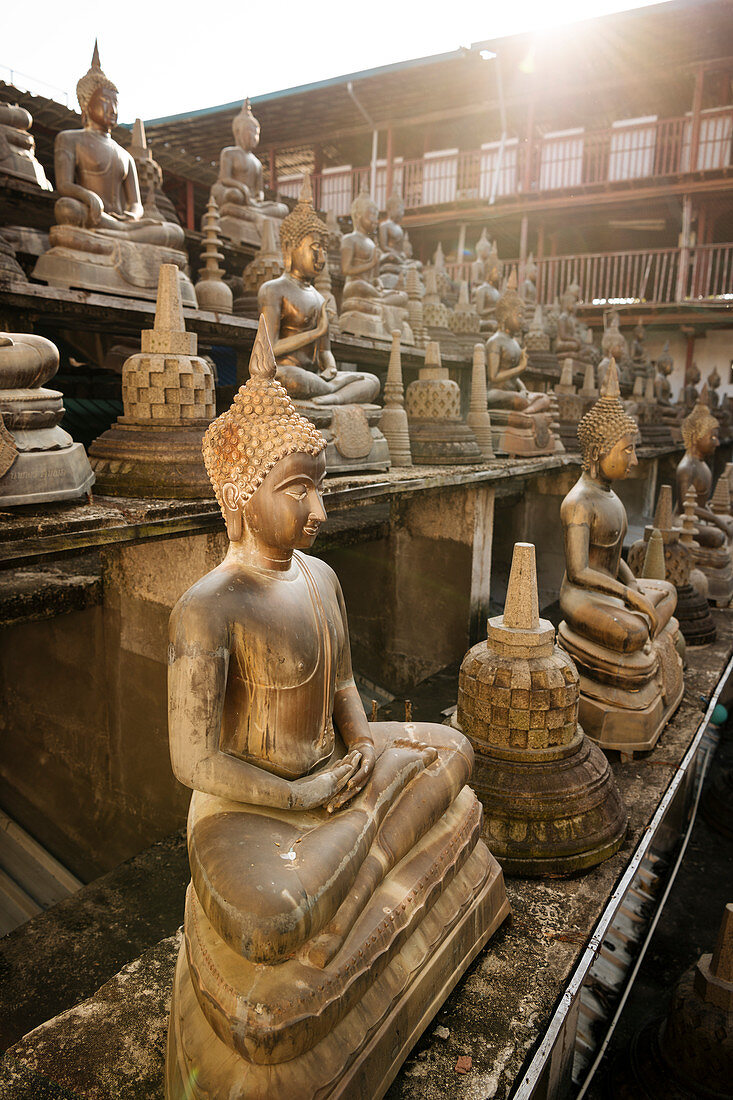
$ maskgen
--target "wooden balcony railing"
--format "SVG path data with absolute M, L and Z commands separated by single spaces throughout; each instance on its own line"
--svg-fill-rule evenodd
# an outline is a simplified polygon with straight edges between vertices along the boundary
M 416 160 L 395 160 L 392 164 L 392 187 L 401 192 L 407 209 L 440 206 L 464 201 L 487 202 L 524 194 L 547 194 L 658 180 L 685 173 L 719 171 L 733 166 L 733 106 L 701 111 L 697 132 L 691 115 L 659 121 L 655 116 L 618 121 L 604 130 L 571 129 L 538 136 L 529 144 L 509 136 L 503 146 L 496 140 L 468 153 L 454 150 L 436 151 Z M 343 216 L 348 215 L 351 202 L 364 184 L 370 185 L 370 168 L 345 166 L 326 170 L 313 176 L 315 206 Z M 388 169 L 385 161 L 377 162 L 375 198 L 381 210 L 386 206 Z M 278 194 L 297 197 L 302 176 L 279 179 Z
M 545 306 L 560 297 L 569 284 L 576 283 L 581 287 L 583 304 L 590 305 L 668 304 L 698 301 L 733 303 L 733 243 L 696 246 L 686 250 L 675 248 L 559 256 L 538 261 L 538 301 Z M 447 264 L 448 271 L 452 278 L 470 280 L 470 264 Z M 518 260 L 507 260 L 504 264 L 505 271 L 518 264 Z

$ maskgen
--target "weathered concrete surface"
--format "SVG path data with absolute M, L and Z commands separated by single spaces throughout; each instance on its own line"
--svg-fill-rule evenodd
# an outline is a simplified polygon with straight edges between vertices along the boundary
M 92 995 L 99 987 L 145 951 L 176 930 L 182 919 L 186 887 L 190 876 L 184 832 L 173 834 L 43 913 L 36 916 L 0 940 L 0 1051 L 4 1050 L 30 1030 Z
M 609 898 L 702 718 L 699 696 L 709 697 L 733 649 L 733 616 L 728 612 L 714 612 L 718 633 L 716 644 L 691 652 L 684 702 L 651 754 L 627 764 L 611 763 L 630 812 L 629 832 L 621 850 L 606 863 L 581 876 L 557 880 L 506 880 L 514 916 L 505 923 L 445 1004 L 388 1091 L 388 1100 L 507 1100 L 524 1064 L 546 1029 L 557 1002 Z M 45 1094 L 31 1091 L 40 1077 L 67 1091 L 48 1092 L 49 1097 L 85 1096 L 92 1100 L 148 1100 L 161 1095 L 168 992 L 172 985 L 176 941 L 168 939 L 102 988 L 96 996 L 29 1035 L 9 1051 L 0 1078 L 0 1095 L 9 1100 L 39 1100 Z M 457 666 L 432 678 L 411 695 L 415 720 L 436 720 L 457 694 Z M 385 717 L 402 717 L 405 701 L 396 701 L 382 712 Z M 472 1059 L 467 1072 L 458 1074 L 455 1066 L 460 1056 Z M 130 1028 L 130 1044 L 125 1043 L 126 1028 Z M 141 1049 L 141 1036 L 147 1036 L 145 1049 Z
M 162 1075 L 173 969 L 180 944 L 180 931 L 164 940 L 132 962 L 98 990 L 94 996 L 37 1028 L 7 1052 L 0 1066 L 0 1094 L 8 1100 L 38 1100 L 45 1095 L 51 1100 L 82 1097 L 86 1100 L 152 1100 L 163 1096 Z
M 41 564 L 0 573 L 0 627 L 9 626 L 28 621 L 45 619 L 94 606 L 102 602 L 101 568 L 98 555 L 92 553 L 76 558 L 67 559 L 51 564 Z

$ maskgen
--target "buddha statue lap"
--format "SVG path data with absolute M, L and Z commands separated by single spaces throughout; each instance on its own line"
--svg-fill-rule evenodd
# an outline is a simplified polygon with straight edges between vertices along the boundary
M 360 336 L 387 338 L 395 328 L 403 330 L 407 319 L 408 296 L 405 290 L 386 289 L 377 274 L 381 256 L 373 238 L 378 222 L 378 208 L 367 192 L 363 190 L 354 200 L 351 207 L 353 231 L 343 236 L 341 244 L 341 266 L 344 282 L 339 323 L 342 332 Z
M 111 132 L 117 121 L 117 89 L 101 70 L 96 42 L 91 67 L 77 85 L 77 95 L 81 109 L 83 129 L 59 132 L 54 143 L 55 186 L 61 197 L 55 203 L 56 223 L 49 232 L 51 248 L 36 261 L 34 277 L 53 286 L 74 287 L 139 298 L 156 300 L 159 265 L 169 263 L 177 265 L 184 304 L 196 307 L 194 289 L 186 273 L 188 260 L 183 248 L 184 233 L 180 225 L 164 221 L 161 215 L 145 217 L 134 158 L 112 138 Z
M 277 228 L 288 212 L 288 207 L 282 203 L 264 200 L 262 164 L 254 152 L 260 141 L 260 124 L 251 111 L 249 99 L 246 98 L 239 114 L 233 119 L 232 127 L 236 145 L 222 148 L 218 178 L 212 186 L 210 193 L 217 203 L 220 213 L 222 234 L 234 243 L 259 245 L 264 220 L 270 218 Z
M 496 307 L 497 331 L 487 340 L 488 374 L 489 389 L 487 399 L 492 424 L 493 446 L 496 453 L 515 455 L 545 455 L 564 448 L 550 427 L 557 421 L 557 402 L 554 394 L 529 392 L 519 376 L 527 365 L 526 353 L 521 348 L 515 336 L 521 331 L 523 304 L 516 290 L 516 271 L 513 271 Z
M 29 132 L 33 121 L 31 114 L 24 108 L 16 104 L 2 102 L 0 106 L 0 175 L 8 176 L 38 185 L 42 190 L 52 190 L 43 168 L 35 155 L 35 140 Z
M 694 489 L 696 496 L 695 514 L 697 521 L 696 540 L 699 544 L 694 553 L 695 564 L 704 574 L 708 581 L 708 597 L 711 603 L 726 607 L 733 597 L 733 566 L 731 562 L 731 538 L 733 534 L 733 516 L 715 513 L 711 506 L 712 472 L 705 460 L 713 455 L 718 445 L 718 424 L 705 403 L 706 391 L 704 386 L 701 399 L 681 424 L 685 453 L 676 470 L 678 515 L 689 489 Z
M 441 725 L 367 721 L 351 671 L 348 625 L 340 585 L 329 566 L 307 554 L 325 517 L 320 489 L 325 471 L 324 441 L 275 380 L 275 359 L 261 318 L 247 383 L 206 434 L 203 453 L 231 540 L 226 559 L 182 596 L 171 615 L 169 702 L 170 755 L 176 776 L 193 790 L 187 828 L 192 879 L 187 895 L 183 939 L 174 981 L 166 1067 L 167 1100 L 296 1096 L 301 1099 L 382 1095 L 423 1027 L 509 910 L 500 869 L 480 839 L 481 807 L 468 786 L 473 754 L 464 736 Z
M 380 380 L 371 373 L 338 369 L 330 345 L 327 306 L 324 298 L 313 284 L 326 261 L 328 229 L 313 208 L 310 179 L 307 175 L 296 209 L 282 222 L 280 236 L 285 270 L 282 275 L 261 285 L 258 294 L 259 308 L 265 319 L 278 366 L 278 378 L 302 412 L 322 430 L 328 444 L 326 454 L 329 471 L 348 469 L 386 469 L 389 465 L 389 448 L 378 427 L 382 409 L 373 403 L 380 393 Z
M 578 430 L 583 466 L 581 477 L 560 506 L 564 536 L 566 568 L 559 597 L 564 619 L 559 628 L 559 641 L 578 666 L 581 684 L 580 725 L 603 748 L 620 750 L 625 756 L 652 748 L 683 695 L 682 661 L 677 650 L 679 631 L 674 615 L 676 596 L 674 586 L 666 581 L 637 580 L 621 557 L 627 522 L 625 508 L 611 486 L 614 481 L 624 478 L 637 463 L 634 444 L 638 425 L 625 413 L 620 397 L 616 367 L 611 362 L 599 401 L 581 420 Z

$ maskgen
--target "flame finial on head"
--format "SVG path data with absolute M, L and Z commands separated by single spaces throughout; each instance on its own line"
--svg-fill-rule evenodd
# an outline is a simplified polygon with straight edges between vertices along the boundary
M 85 117 L 88 105 L 92 97 L 98 89 L 105 88 L 117 95 L 118 89 L 102 70 L 99 55 L 98 42 L 95 38 L 92 60 L 90 68 L 84 76 L 80 78 L 76 87 L 77 97 L 81 110 L 83 119 Z

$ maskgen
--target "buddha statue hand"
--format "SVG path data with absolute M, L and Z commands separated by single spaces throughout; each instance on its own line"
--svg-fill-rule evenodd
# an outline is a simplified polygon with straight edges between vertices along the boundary
M 96 193 L 85 188 L 76 187 L 78 197 L 64 196 L 56 201 L 54 211 L 57 225 L 69 225 L 81 228 L 92 228 L 98 226 L 102 218 L 104 207 L 102 200 Z
M 641 590 L 627 586 L 626 590 L 625 599 L 626 604 L 633 610 L 642 614 L 650 620 L 650 636 L 652 639 L 656 636 L 659 626 L 659 621 L 654 606 Z
M 328 808 L 328 804 L 346 785 L 358 770 L 362 757 L 361 751 L 351 750 L 347 755 L 316 774 L 293 781 L 291 785 L 293 793 L 290 809 L 309 810 L 322 806 Z
M 350 746 L 350 754 L 357 752 L 360 756 L 360 766 L 358 771 L 348 779 L 346 786 L 329 801 L 324 808 L 331 814 L 339 809 L 354 797 L 364 788 L 370 777 L 376 761 L 376 755 L 373 743 L 365 739 L 361 739 Z

